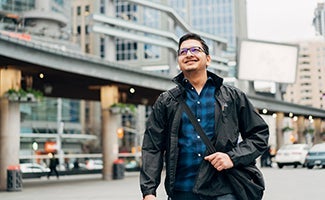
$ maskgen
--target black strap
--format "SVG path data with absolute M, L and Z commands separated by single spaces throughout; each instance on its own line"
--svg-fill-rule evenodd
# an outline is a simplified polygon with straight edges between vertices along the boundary
M 178 99 L 180 104 L 185 111 L 194 127 L 207 147 L 209 153 L 215 153 L 216 151 L 215 147 L 214 147 L 209 139 L 204 132 L 202 128 L 198 122 L 194 115 L 190 109 L 181 96 Z

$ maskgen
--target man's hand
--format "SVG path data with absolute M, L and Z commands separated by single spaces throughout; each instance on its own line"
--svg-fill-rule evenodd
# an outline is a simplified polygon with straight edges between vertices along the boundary
M 142 199 L 145 200 L 156 200 L 156 197 L 153 195 L 147 195 Z
M 217 153 L 214 153 L 205 157 L 204 159 L 210 162 L 218 171 L 223 171 L 221 170 L 232 168 L 234 165 L 232 161 L 228 155 L 228 154 L 220 152 L 215 152 Z

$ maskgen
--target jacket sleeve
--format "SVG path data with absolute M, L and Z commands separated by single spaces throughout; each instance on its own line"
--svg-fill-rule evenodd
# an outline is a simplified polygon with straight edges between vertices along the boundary
M 140 185 L 143 196 L 150 194 L 156 195 L 156 190 L 160 183 L 161 179 L 161 174 L 163 166 L 163 158 L 165 150 L 165 132 L 166 127 L 165 112 L 165 107 L 162 103 L 163 95 L 160 95 L 154 105 L 151 113 L 147 121 L 146 129 L 144 135 L 142 147 L 142 167 L 140 173 Z
M 229 152 L 227 152 L 234 164 L 234 166 L 247 165 L 251 164 L 256 161 L 254 160 L 259 156 L 267 149 L 268 145 L 269 131 L 268 126 L 248 99 L 246 95 L 242 91 L 239 95 L 239 101 L 237 105 L 238 124 L 238 128 L 240 133 L 243 140 L 235 147 Z

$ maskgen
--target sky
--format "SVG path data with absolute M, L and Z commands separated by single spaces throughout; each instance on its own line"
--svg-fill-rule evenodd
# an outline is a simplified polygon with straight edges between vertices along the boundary
M 288 43 L 303 40 L 312 40 L 318 38 L 322 38 L 321 36 L 317 36 L 315 29 L 312 24 L 314 16 L 314 11 L 318 4 L 316 3 L 325 2 L 325 0 L 247 0 L 247 7 L 248 39 L 267 41 L 282 43 Z M 255 81 L 255 89 L 262 88 L 270 88 L 270 92 L 275 93 L 275 84 L 270 82 Z
M 276 42 L 287 42 L 308 39 L 320 38 L 320 36 L 317 37 L 314 27 L 311 25 L 314 17 L 314 12 L 318 2 L 325 2 L 325 0 L 247 0 L 247 12 L 248 34 L 248 39 L 262 40 Z

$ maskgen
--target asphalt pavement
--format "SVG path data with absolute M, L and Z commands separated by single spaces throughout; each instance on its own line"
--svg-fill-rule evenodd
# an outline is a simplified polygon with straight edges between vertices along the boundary
M 126 172 L 124 178 L 119 180 L 102 180 L 101 174 L 78 175 L 60 176 L 58 181 L 54 175 L 48 181 L 46 177 L 39 179 L 23 179 L 23 187 L 21 191 L 0 191 L 0 200 L 142 200 L 139 185 L 139 172 Z M 294 168 L 290 166 L 280 169 L 275 166 L 271 168 L 262 168 L 266 183 L 266 190 L 263 200 L 325 200 L 324 190 L 325 169 L 317 168 L 310 170 L 302 167 Z M 163 186 L 163 176 L 162 181 L 158 190 L 158 196 L 157 200 L 166 200 L 167 198 Z
M 126 172 L 124 179 L 112 180 L 102 180 L 101 174 L 80 175 L 60 176 L 58 180 L 55 176 L 51 176 L 49 180 L 45 177 L 38 179 L 23 179 L 23 185 L 20 191 L 0 191 L 0 199 L 3 200 L 141 200 L 142 198 L 139 185 L 139 172 Z M 158 200 L 166 200 L 167 198 L 163 189 L 161 187 L 158 191 Z

